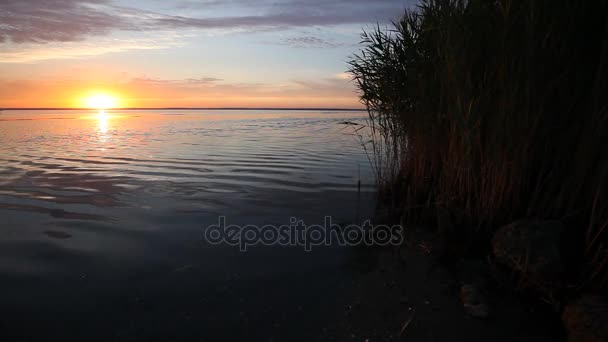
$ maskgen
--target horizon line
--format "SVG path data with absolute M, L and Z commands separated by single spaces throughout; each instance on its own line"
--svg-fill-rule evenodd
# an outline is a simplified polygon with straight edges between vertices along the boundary
M 287 107 L 135 107 L 113 108 L 100 109 L 90 108 L 59 107 L 16 107 L 12 108 L 8 107 L 6 108 L 0 108 L 0 111 L 7 110 L 5 111 L 12 110 L 96 110 L 94 111 L 103 110 L 111 111 L 114 110 L 314 110 L 337 111 L 366 111 L 366 108 L 336 108 L 330 107 L 326 108 L 322 107 L 297 107 L 293 108 Z

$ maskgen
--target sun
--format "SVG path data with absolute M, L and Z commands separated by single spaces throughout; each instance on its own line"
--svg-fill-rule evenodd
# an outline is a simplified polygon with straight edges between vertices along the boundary
M 88 108 L 97 109 L 107 109 L 116 108 L 118 104 L 118 99 L 112 95 L 106 94 L 94 94 L 85 98 L 85 103 Z

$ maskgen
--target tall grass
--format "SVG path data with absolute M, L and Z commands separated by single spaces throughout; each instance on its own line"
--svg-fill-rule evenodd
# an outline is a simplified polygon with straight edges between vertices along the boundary
M 486 232 L 513 220 L 526 217 L 563 220 L 569 228 L 569 243 L 581 258 L 577 268 L 580 285 L 603 289 L 608 282 L 608 75 L 608 2 L 571 0 L 538 1 L 424 0 L 389 29 L 376 28 L 363 34 L 363 50 L 350 61 L 350 70 L 360 89 L 361 100 L 368 108 L 377 177 L 387 199 L 413 216 L 417 207 L 440 207 L 458 213 L 468 225 Z

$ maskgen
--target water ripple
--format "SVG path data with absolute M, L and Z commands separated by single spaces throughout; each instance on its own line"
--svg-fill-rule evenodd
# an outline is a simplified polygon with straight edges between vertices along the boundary
M 211 116 L 206 113 L 147 113 L 136 116 L 118 112 L 102 120 L 87 113 L 18 113 L 6 112 L 0 126 L 0 144 L 5 147 L 0 155 L 0 209 L 41 213 L 59 219 L 100 220 L 117 215 L 113 211 L 99 209 L 124 206 L 149 207 L 131 199 L 139 193 L 160 200 L 164 197 L 190 201 L 194 195 L 207 203 L 230 205 L 217 194 L 250 193 L 273 190 L 297 193 L 373 191 L 370 167 L 362 148 L 339 122 L 364 120 L 360 113 L 306 113 L 299 115 L 288 113 L 228 114 L 224 117 Z M 88 212 L 57 209 L 56 205 L 86 206 Z M 357 188 L 359 179 L 364 184 Z

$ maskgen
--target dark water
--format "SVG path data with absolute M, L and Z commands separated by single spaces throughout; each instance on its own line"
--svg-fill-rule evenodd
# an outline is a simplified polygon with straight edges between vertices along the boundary
M 195 339 L 312 340 L 331 324 L 330 303 L 351 280 L 353 250 L 342 246 L 318 247 L 307 253 L 301 247 L 259 246 L 240 253 L 237 247 L 205 243 L 203 230 L 223 216 L 233 224 L 288 224 L 291 216 L 310 224 L 323 222 L 323 217 L 330 214 L 334 223 L 344 224 L 358 222 L 370 216 L 374 201 L 370 166 L 360 145 L 340 121 L 363 121 L 364 112 L 243 111 L 130 111 L 101 113 L 81 111 L 3 111 L 0 115 L 0 334 L 12 337 L 91 337 L 127 340 L 167 336 Z M 362 183 L 360 194 L 356 188 L 359 178 Z

